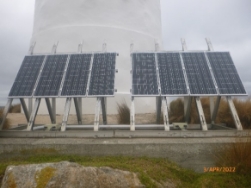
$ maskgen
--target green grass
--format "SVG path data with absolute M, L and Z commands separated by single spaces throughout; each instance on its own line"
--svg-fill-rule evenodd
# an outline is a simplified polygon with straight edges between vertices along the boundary
M 25 150 L 27 151 L 21 151 L 19 155 L 11 156 L 0 156 L 0 177 L 3 177 L 4 172 L 7 166 L 10 165 L 31 164 L 53 162 L 67 161 L 74 162 L 78 163 L 84 166 L 89 166 L 98 167 L 107 166 L 112 168 L 130 171 L 138 174 L 141 182 L 148 187 L 157 187 L 158 183 L 164 184 L 166 182 L 170 182 L 177 187 L 188 188 L 204 187 L 207 188 L 222 187 L 220 188 L 229 187 L 235 187 L 241 188 L 250 187 L 251 183 L 251 175 L 246 175 L 234 173 L 201 173 L 203 174 L 196 173 L 190 170 L 184 169 L 166 159 L 162 158 L 134 157 L 129 157 L 119 156 L 115 157 L 111 156 L 105 157 L 96 157 L 72 155 L 61 155 L 51 150 L 40 152 L 36 151 L 36 152 Z

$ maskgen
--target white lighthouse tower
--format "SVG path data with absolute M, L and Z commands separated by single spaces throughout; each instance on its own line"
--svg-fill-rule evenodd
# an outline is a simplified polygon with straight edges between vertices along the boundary
M 67 0 L 36 0 L 35 7 L 35 15 L 33 32 L 31 44 L 36 43 L 33 54 L 51 53 L 53 45 L 58 43 L 56 53 L 75 53 L 82 50 L 82 52 L 93 52 L 102 51 L 102 44 L 106 44 L 107 52 L 115 52 L 119 53 L 116 68 L 118 72 L 115 79 L 115 88 L 117 91 L 114 99 L 108 99 L 107 113 L 112 114 L 116 113 L 116 102 L 120 103 L 124 99 L 128 102 L 130 98 L 131 80 L 131 63 L 130 54 L 131 50 L 136 51 L 154 51 L 156 41 L 161 48 L 162 43 L 161 26 L 161 21 L 160 0 L 75 0 L 71 1 Z M 140 104 L 136 111 L 142 113 L 155 111 L 155 99 L 151 100 L 147 98 L 134 101 Z M 89 107 L 95 105 L 95 100 L 87 99 L 83 99 L 83 113 L 94 113 L 94 108 Z M 57 113 L 62 113 L 64 108 L 64 99 L 57 99 Z M 48 113 L 44 104 L 40 109 L 40 113 Z

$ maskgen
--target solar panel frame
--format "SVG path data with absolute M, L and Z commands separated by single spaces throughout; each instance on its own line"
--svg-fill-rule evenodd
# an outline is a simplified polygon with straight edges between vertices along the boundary
M 62 85 L 63 78 L 66 71 L 67 66 L 69 59 L 69 55 L 67 54 L 58 54 L 54 55 L 49 55 L 45 56 L 47 57 L 36 87 L 34 91 L 33 96 L 35 98 L 59 98 L 60 96 L 60 89 Z
M 208 64 L 205 53 L 203 52 L 180 52 L 181 54 L 182 60 L 184 64 L 187 77 L 188 84 L 189 86 L 190 96 L 218 96 L 217 88 L 215 84 L 213 75 L 208 65 Z
M 46 56 L 44 55 L 32 55 L 30 56 L 25 56 L 19 70 L 8 96 L 8 98 L 32 98 L 33 91 L 39 76 L 40 71 L 43 65 L 46 58 Z
M 67 70 L 63 79 L 62 91 L 60 92 L 60 96 L 63 97 L 85 97 L 87 94 L 88 87 L 89 77 L 91 70 L 91 63 L 93 55 L 92 53 L 82 53 L 80 54 L 71 54 L 67 68 Z
M 219 95 L 224 96 L 244 96 L 248 95 L 248 94 L 239 75 L 231 56 L 230 52 L 221 52 L 217 51 L 219 52 L 206 52 L 206 57 L 207 57 L 212 68 L 213 73 L 218 87 L 219 93 Z
M 157 74 L 157 64 L 155 56 L 155 53 L 140 53 L 142 52 L 136 53 L 136 52 L 131 54 L 132 62 L 132 92 L 132 96 L 141 97 L 145 97 L 160 96 L 159 84 Z M 139 86 L 141 87 L 136 88 L 134 87 Z M 141 62 L 143 58 L 144 62 Z M 138 92 L 139 91 L 137 89 L 142 90 Z
M 115 52 L 101 52 L 99 53 L 94 53 L 92 62 L 91 67 L 91 71 L 88 83 L 87 97 L 113 97 L 115 93 L 115 87 L 116 59 L 118 54 Z
M 185 74 L 185 70 L 183 66 L 181 57 L 179 52 L 160 52 L 156 54 L 157 56 L 158 69 L 159 73 L 159 78 L 161 90 L 161 96 L 189 96 L 189 92 L 188 88 Z

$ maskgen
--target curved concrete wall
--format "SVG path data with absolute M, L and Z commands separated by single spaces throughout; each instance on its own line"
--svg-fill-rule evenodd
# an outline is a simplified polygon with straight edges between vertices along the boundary
M 116 80 L 115 87 L 117 91 L 115 99 L 108 99 L 108 113 L 116 113 L 116 103 L 124 99 L 128 102 L 130 98 L 131 78 L 130 44 L 133 42 L 135 51 L 146 51 L 155 50 L 154 40 L 159 42 L 161 48 L 162 37 L 161 34 L 161 23 L 160 0 L 76 0 L 72 1 L 66 0 L 36 0 L 34 26 L 31 43 L 36 42 L 34 53 L 50 53 L 54 43 L 59 42 L 57 50 L 57 53 L 62 53 L 77 52 L 79 44 L 83 41 L 83 52 L 102 51 L 102 45 L 105 41 L 107 45 L 107 51 L 120 53 L 117 59 L 117 69 L 120 71 L 116 75 Z M 154 111 L 155 105 L 154 99 L 136 99 L 136 112 L 146 113 Z M 84 106 L 88 105 L 89 109 L 83 108 L 83 113 L 94 113 L 95 100 L 84 100 Z M 63 113 L 64 102 L 57 102 L 57 113 Z M 43 104 L 40 113 L 46 112 Z M 93 106 L 92 110 L 89 105 Z

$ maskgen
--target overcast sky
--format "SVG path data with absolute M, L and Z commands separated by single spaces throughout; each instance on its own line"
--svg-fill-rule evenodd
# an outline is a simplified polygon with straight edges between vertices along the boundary
M 211 38 L 212 43 L 215 51 L 230 51 L 231 54 L 245 87 L 249 94 L 251 94 L 251 8 L 251 0 L 161 0 L 162 19 L 163 27 L 162 29 L 164 50 L 181 50 L 180 38 L 185 38 L 189 50 L 206 50 L 207 46 L 205 41 L 205 37 Z M 0 0 L 0 61 L 1 65 L 0 70 L 0 106 L 5 105 L 7 97 L 23 58 L 27 54 L 32 33 L 34 8 L 35 0 Z

